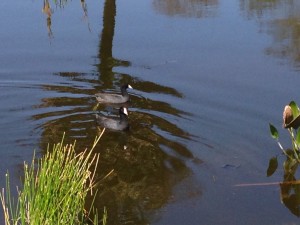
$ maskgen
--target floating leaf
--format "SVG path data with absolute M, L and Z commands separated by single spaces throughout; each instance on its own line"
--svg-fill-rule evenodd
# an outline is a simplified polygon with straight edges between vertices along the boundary
M 270 128 L 271 135 L 274 139 L 278 139 L 279 137 L 279 135 L 277 129 L 271 124 L 269 124 Z
M 270 159 L 269 164 L 267 171 L 267 177 L 271 176 L 276 170 L 278 166 L 278 162 L 277 157 L 274 157 Z
M 300 114 L 299 109 L 297 105 L 294 101 L 292 101 L 289 103 L 289 107 L 290 106 L 292 110 L 293 118 L 295 118 L 299 116 Z

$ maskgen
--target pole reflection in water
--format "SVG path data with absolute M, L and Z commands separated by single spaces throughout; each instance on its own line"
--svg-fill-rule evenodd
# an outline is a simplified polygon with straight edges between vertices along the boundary
M 93 108 L 97 104 L 94 93 L 105 90 L 119 90 L 120 84 L 129 83 L 141 94 L 131 96 L 131 106 L 129 110 L 129 116 L 130 128 L 128 132 L 116 132 L 107 130 L 96 149 L 100 154 L 100 159 L 97 174 L 99 180 L 97 196 L 94 203 L 100 213 L 106 206 L 108 213 L 108 224 L 149 224 L 149 213 L 164 206 L 172 197 L 173 187 L 185 178 L 191 175 L 191 171 L 186 164 L 187 160 L 192 159 L 193 155 L 185 144 L 193 139 L 192 135 L 181 129 L 179 125 L 189 114 L 172 106 L 167 101 L 174 98 L 183 98 L 182 94 L 172 87 L 168 87 L 125 74 L 121 74 L 113 72 L 114 66 L 130 66 L 129 61 L 113 59 L 112 53 L 116 8 L 115 0 L 107 0 L 104 6 L 103 27 L 98 57 L 100 62 L 97 66 L 98 73 L 87 73 L 63 72 L 56 74 L 67 79 L 62 85 L 44 85 L 40 87 L 46 91 L 55 93 L 51 97 L 43 98 L 41 104 L 36 106 L 43 112 L 34 116 L 34 120 L 42 121 L 41 130 L 41 143 L 42 149 L 46 149 L 47 143 L 55 143 L 61 140 L 62 134 L 66 132 L 66 142 L 70 143 L 76 139 L 79 152 L 92 144 L 98 129 Z M 98 110 L 115 112 L 114 106 L 99 105 Z M 110 171 L 114 171 L 108 177 L 102 180 Z M 157 100 L 151 99 L 151 94 L 156 96 Z M 170 121 L 178 121 L 176 124 Z M 94 78 L 99 76 L 99 80 Z
M 97 66 L 99 72 L 100 78 L 100 83 L 102 83 L 101 89 L 107 89 L 112 88 L 114 79 L 115 79 L 115 75 L 113 71 L 112 72 L 113 67 L 118 66 L 130 66 L 130 62 L 123 60 L 119 60 L 114 58 L 112 52 L 115 23 L 116 9 L 116 4 L 115 0 L 111 0 L 109 1 L 105 1 L 103 15 L 103 26 L 101 38 L 99 46 L 99 52 L 98 57 L 100 62 Z

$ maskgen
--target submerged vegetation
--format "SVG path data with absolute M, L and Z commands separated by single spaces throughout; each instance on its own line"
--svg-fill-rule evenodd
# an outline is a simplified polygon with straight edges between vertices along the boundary
M 88 194 L 95 195 L 93 191 L 95 184 L 95 173 L 99 155 L 93 153 L 93 150 L 103 134 L 103 131 L 95 140 L 91 149 L 87 149 L 79 154 L 75 153 L 75 144 L 64 144 L 63 140 L 59 143 L 53 146 L 53 150 L 49 152 L 49 146 L 45 155 L 39 161 L 34 156 L 30 166 L 24 162 L 24 178 L 23 187 L 20 191 L 17 187 L 17 199 L 13 199 L 11 190 L 9 176 L 7 172 L 6 177 L 6 189 L 3 188 L 0 196 L 5 218 L 5 225 L 29 225 L 87 224 L 99 224 L 97 211 L 91 206 L 89 211 L 85 211 L 85 201 Z M 106 211 L 104 211 L 104 215 L 102 223 L 106 224 Z M 93 219 L 90 218 L 93 213 Z

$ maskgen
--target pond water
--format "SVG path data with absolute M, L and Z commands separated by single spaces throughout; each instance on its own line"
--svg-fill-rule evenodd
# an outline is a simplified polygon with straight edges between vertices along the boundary
M 130 130 L 125 132 L 106 131 L 96 151 L 100 153 L 100 164 L 97 170 L 99 179 L 112 170 L 112 174 L 99 185 L 99 194 L 94 203 L 101 212 L 105 205 L 108 211 L 109 224 L 282 224 L 299 224 L 299 196 L 291 191 L 289 201 L 281 201 L 279 185 L 260 185 L 237 187 L 237 184 L 259 184 L 283 181 L 282 163 L 274 176 L 267 177 L 266 172 L 270 158 L 277 155 L 283 161 L 280 150 L 269 134 L 269 122 L 280 128 L 282 123 L 282 110 L 292 99 L 299 103 L 300 61 L 299 41 L 300 7 L 299 1 L 283 0 L 234 0 L 230 1 L 212 0 L 170 0 L 118 1 L 114 0 L 86 1 L 2 0 L 0 19 L 0 90 L 0 150 L 2 156 L 0 160 L 0 183 L 3 188 L 6 170 L 12 174 L 14 184 L 18 186 L 23 162 L 31 160 L 35 148 L 40 156 L 44 153 L 47 143 L 58 143 L 66 131 L 66 142 L 73 142 L 76 138 L 78 151 L 90 146 L 99 131 L 95 118 L 96 113 L 117 114 L 116 106 L 97 104 L 94 94 L 101 91 L 118 91 L 121 84 L 130 83 L 134 89 L 130 90 L 131 100 L 129 107 Z M 284 129 L 279 129 L 282 142 L 289 148 L 289 139 Z

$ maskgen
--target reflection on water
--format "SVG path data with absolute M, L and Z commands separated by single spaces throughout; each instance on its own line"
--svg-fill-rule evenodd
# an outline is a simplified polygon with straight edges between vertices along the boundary
M 284 0 L 270 1 L 260 0 L 262 1 L 252 0 L 240 0 L 241 4 L 241 9 L 246 13 L 248 18 L 259 18 L 263 24 L 266 28 L 267 32 L 273 37 L 273 41 L 272 45 L 265 50 L 266 54 L 270 55 L 286 60 L 290 61 L 296 68 L 300 68 L 300 17 L 299 15 L 300 5 L 299 1 Z M 272 17 L 268 17 L 271 13 Z M 263 20 L 267 21 L 263 23 Z
M 79 0 L 81 1 L 81 5 L 83 12 L 83 20 L 87 22 L 88 28 L 91 33 L 90 22 L 89 24 L 88 13 L 87 5 L 85 1 L 86 0 Z
M 216 15 L 219 2 L 219 0 L 153 0 L 153 5 L 154 9 L 163 14 L 170 16 L 174 16 L 178 15 L 188 17 L 200 18 L 205 17 L 211 17 Z
M 44 0 L 43 3 L 43 7 L 42 12 L 47 16 L 46 21 L 48 33 L 49 38 L 52 38 L 53 36 L 52 30 L 51 27 L 51 18 L 53 11 L 50 5 L 49 0 Z
M 300 1 L 282 0 L 268 1 L 246 0 L 240 0 L 241 4 L 241 9 L 246 13 L 248 18 L 253 19 L 259 18 L 260 24 L 267 33 L 272 36 L 272 45 L 265 49 L 265 54 L 281 59 L 281 62 L 287 62 L 299 70 L 300 66 L 300 18 L 299 14 L 300 6 Z M 293 163 L 290 159 L 286 159 L 283 165 L 284 173 L 282 182 L 280 185 L 280 191 L 281 201 L 290 211 L 290 212 L 298 217 L 300 216 L 300 185 L 295 183 L 296 179 L 296 174 L 298 166 Z
M 298 217 L 300 217 L 300 187 L 299 180 L 296 179 L 296 175 L 299 163 L 293 157 L 293 150 L 289 149 L 285 150 L 290 157 L 286 157 L 286 159 L 283 163 L 283 180 L 280 184 L 280 197 L 281 203 L 285 205 L 290 211 L 293 214 Z M 268 175 L 271 176 L 276 171 L 278 164 L 277 157 L 273 157 L 270 161 L 268 172 L 272 172 Z
M 115 171 L 99 185 L 99 193 L 96 202 L 97 208 L 102 209 L 105 205 L 111 214 L 119 215 L 111 218 L 111 224 L 123 224 L 127 221 L 134 221 L 133 224 L 144 224 L 142 215 L 148 211 L 162 207 L 170 199 L 173 186 L 191 173 L 185 162 L 193 157 L 191 153 L 183 143 L 193 137 L 169 120 L 165 119 L 163 113 L 174 119 L 184 116 L 183 112 L 166 103 L 132 95 L 132 106 L 129 113 L 129 119 L 131 127 L 129 132 L 120 132 L 106 131 L 97 150 L 101 155 L 98 171 L 98 177 L 103 177 L 111 170 Z M 83 149 L 91 144 L 98 131 L 95 119 L 95 111 L 92 110 L 96 103 L 94 96 L 95 90 L 82 88 L 88 84 L 97 86 L 94 79 L 88 79 L 84 77 L 95 78 L 93 74 L 60 73 L 73 81 L 75 85 L 63 85 L 59 86 L 43 85 L 44 90 L 60 94 L 58 96 L 43 98 L 41 104 L 36 106 L 46 112 L 34 116 L 33 120 L 44 120 L 42 127 L 42 136 L 41 143 L 44 150 L 47 143 L 57 142 L 61 137 L 64 131 L 67 133 L 67 142 L 77 139 L 78 148 Z M 136 87 L 145 87 L 146 91 L 138 90 L 142 92 L 150 91 L 152 86 L 157 87 L 161 95 L 180 94 L 171 88 L 167 88 L 165 94 L 162 87 L 156 84 L 139 80 L 132 84 Z M 106 110 L 105 106 L 100 106 L 98 110 Z M 81 86 L 76 82 L 84 82 Z
M 55 5 L 56 8 L 63 8 L 68 2 L 68 0 L 50 1 L 52 0 L 43 0 L 43 6 L 42 11 L 46 16 L 46 24 L 48 32 L 48 36 L 49 38 L 53 38 L 54 36 L 52 30 L 52 14 L 54 13 L 54 9 L 51 6 L 50 2 Z M 91 30 L 88 18 L 88 14 L 87 5 L 85 1 L 86 0 L 80 0 L 82 9 L 83 11 L 83 20 L 88 22 L 87 23 L 87 25 L 90 32 Z
M 270 26 L 270 32 L 274 37 L 273 41 L 272 46 L 266 49 L 266 53 L 283 59 L 286 58 L 289 60 L 299 69 L 300 65 L 300 18 L 298 13 L 293 15 L 290 15 L 286 18 L 279 19 L 272 22 Z M 297 9 L 300 10 L 300 7 Z
M 251 17 L 256 16 L 261 17 L 266 13 L 271 10 L 275 10 L 276 9 L 283 3 L 288 2 L 285 0 L 275 0 L 271 1 L 267 0 L 240 0 L 240 4 L 241 10 L 246 12 L 249 17 Z
M 116 4 L 115 0 L 105 1 L 103 13 L 103 26 L 101 38 L 99 45 L 99 52 L 98 57 L 100 62 L 97 66 L 100 75 L 100 79 L 103 83 L 102 84 L 102 88 L 107 89 L 112 87 L 115 76 L 114 72 L 112 71 L 113 67 L 120 66 L 129 66 L 131 63 L 125 60 L 121 60 L 114 58 L 112 52 L 114 32 L 115 23 L 116 9 Z M 123 83 L 133 83 L 128 81 Z
M 108 210 L 109 224 L 149 224 L 149 219 L 146 214 L 165 205 L 171 199 L 173 186 L 191 174 L 190 170 L 186 164 L 186 159 L 192 159 L 193 155 L 186 146 L 185 143 L 193 138 L 189 133 L 181 129 L 179 125 L 187 114 L 183 110 L 175 108 L 167 101 L 171 98 L 183 98 L 182 94 L 172 87 L 168 87 L 134 77 L 129 74 L 114 73 L 114 66 L 131 66 L 129 61 L 115 59 L 112 53 L 116 8 L 116 2 L 112 0 L 107 0 L 104 5 L 103 26 L 98 57 L 100 62 L 96 66 L 99 72 L 91 73 L 62 72 L 55 75 L 65 77 L 65 81 L 59 85 L 42 85 L 41 88 L 50 93 L 37 107 L 42 112 L 33 116 L 34 120 L 42 121 L 41 145 L 44 150 L 47 143 L 56 143 L 61 139 L 63 132 L 67 133 L 66 143 L 76 139 L 78 148 L 82 150 L 91 145 L 99 129 L 95 120 L 95 113 L 93 109 L 97 103 L 94 94 L 100 91 L 111 90 L 119 90 L 120 84 L 129 83 L 140 94 L 132 94 L 129 112 L 130 131 L 123 132 L 106 131 L 97 150 L 101 155 L 97 171 L 99 180 L 109 172 L 114 171 L 106 179 L 99 183 L 99 190 L 95 204 L 101 213 L 105 205 Z M 114 106 L 100 105 L 97 110 L 112 114 L 117 111 Z M 155 94 L 165 101 L 153 100 L 149 94 Z
M 297 181 L 295 177 L 296 171 L 298 167 L 294 167 L 296 168 L 292 168 L 288 171 L 285 171 L 284 176 L 283 182 L 280 185 L 281 194 L 280 192 L 282 204 L 283 203 L 290 211 L 290 212 L 298 217 L 300 217 L 300 204 L 299 200 L 300 198 L 300 184 L 296 184 L 295 182 Z

